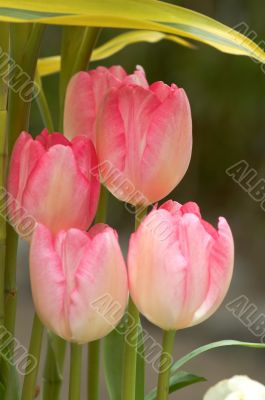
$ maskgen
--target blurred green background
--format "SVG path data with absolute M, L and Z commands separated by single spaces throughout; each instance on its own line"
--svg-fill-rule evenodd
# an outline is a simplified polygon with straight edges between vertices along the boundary
M 264 261 L 265 247 L 265 211 L 225 173 L 225 169 L 241 160 L 246 160 L 251 167 L 258 171 L 258 178 L 265 178 L 265 75 L 260 65 L 250 59 L 224 54 L 202 44 L 196 43 L 197 50 L 190 50 L 170 42 L 163 41 L 157 44 L 138 44 L 129 47 L 99 64 L 107 65 L 120 64 L 131 73 L 137 64 L 143 65 L 149 82 L 162 80 L 169 84 L 173 82 L 185 89 L 190 100 L 192 110 L 194 143 L 192 161 L 185 177 L 170 197 L 180 202 L 195 201 L 200 205 L 204 218 L 216 225 L 218 215 L 226 216 L 231 226 L 234 236 L 236 249 L 235 270 L 232 285 L 228 295 L 218 312 L 211 319 L 196 327 L 177 333 L 174 357 L 178 357 L 200 345 L 222 339 L 236 339 L 252 341 L 260 341 L 226 309 L 224 304 L 243 294 L 259 308 L 253 319 L 265 312 L 265 265 Z M 236 374 L 247 374 L 265 384 L 265 351 L 257 350 L 228 348 L 213 351 L 188 364 L 186 370 L 206 377 L 209 382 L 201 383 L 173 394 L 170 398 L 195 400 L 200 399 L 208 387 L 218 381 Z M 233 27 L 242 22 L 246 23 L 257 35 L 256 43 L 265 41 L 265 3 L 259 0 L 205 0 L 201 2 L 189 0 L 171 2 L 199 11 Z M 32 308 L 26 264 L 19 267 L 19 303 L 17 335 L 26 346 L 28 342 L 28 334 L 31 321 Z M 133 227 L 133 218 L 117 200 L 111 198 L 108 222 L 118 230 L 125 254 L 129 235 Z M 61 30 L 56 27 L 48 27 L 41 51 L 42 56 L 57 55 L 60 50 L 60 40 Z M 44 78 L 44 86 L 55 122 L 58 117 L 58 74 Z M 31 119 L 31 132 L 37 135 L 43 127 L 36 104 L 33 104 Z M 117 34 L 117 30 L 105 29 L 101 35 L 99 43 L 103 42 Z M 155 381 L 155 374 L 149 366 L 146 381 L 147 388 L 151 388 Z M 147 329 L 160 341 L 160 332 L 145 321 Z M 22 265 L 27 263 L 27 248 L 22 244 Z M 102 399 L 108 399 L 103 384 L 102 386 Z M 89 68 L 95 68 L 98 64 L 93 62 Z

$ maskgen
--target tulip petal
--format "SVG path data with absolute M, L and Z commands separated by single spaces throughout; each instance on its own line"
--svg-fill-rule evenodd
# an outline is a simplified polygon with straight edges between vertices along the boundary
M 115 196 L 125 201 L 128 201 L 128 195 L 134 190 L 138 190 L 141 172 L 140 162 L 145 145 L 146 135 L 149 123 L 150 116 L 154 110 L 158 105 L 158 101 L 152 93 L 139 86 L 129 86 L 125 85 L 118 90 L 113 88 L 109 93 L 103 107 L 97 130 L 97 149 L 99 157 L 101 174 L 109 190 L 114 192 Z M 104 168 L 107 161 L 112 169 L 112 174 L 109 168 Z
M 94 145 L 89 139 L 83 136 L 76 136 L 72 141 L 72 150 L 75 156 L 77 164 L 84 177 L 86 177 L 88 184 L 89 201 L 87 207 L 87 213 L 89 217 L 88 224 L 90 225 L 95 216 L 97 209 L 99 199 L 100 187 L 100 180 L 98 166 L 98 161 Z
M 151 202 L 157 201 L 169 194 L 183 177 L 188 167 L 190 161 L 192 145 L 192 127 L 190 107 L 186 94 L 181 88 L 176 91 L 172 90 L 166 99 L 156 108 L 147 133 L 145 150 L 144 151 L 140 168 L 142 172 L 142 188 Z
M 23 197 L 23 202 L 25 209 L 30 210 L 31 214 L 35 217 L 37 221 L 50 227 L 54 233 L 60 230 L 75 227 L 86 229 L 91 221 L 91 217 L 87 212 L 90 196 L 86 178 L 83 175 L 78 168 L 72 151 L 70 147 L 61 145 L 57 145 L 50 148 L 46 154 L 42 156 L 28 180 L 27 187 Z
M 195 325 L 203 321 L 213 314 L 220 305 L 224 298 L 228 290 L 231 281 L 233 268 L 234 256 L 234 252 L 233 237 L 229 226 L 225 218 L 220 217 L 218 225 L 218 236 L 212 248 L 209 261 L 209 282 L 208 291 L 203 302 L 194 315 L 192 325 Z
M 30 175 L 36 166 L 40 157 L 45 153 L 44 147 L 39 143 L 33 140 L 30 134 L 26 132 L 22 132 L 18 138 L 14 146 L 10 163 L 10 167 L 7 187 L 9 192 L 20 202 L 26 185 L 26 181 L 29 173 Z
M 85 135 L 95 143 L 95 129 L 97 116 L 103 100 L 106 94 L 111 87 L 119 86 L 121 82 L 127 75 L 121 66 L 114 66 L 109 69 L 103 67 L 99 67 L 95 70 L 87 72 L 80 72 L 73 76 L 67 88 L 65 103 L 64 120 L 64 132 L 67 138 L 71 139 L 78 135 Z
M 60 258 L 56 252 L 54 246 L 54 241 L 52 235 L 48 229 L 42 225 L 38 225 L 33 234 L 30 251 L 30 276 L 32 292 L 35 308 L 42 322 L 51 330 L 57 333 L 58 335 L 67 339 L 70 335 L 69 329 L 66 324 L 64 308 L 65 279 Z
M 147 215 L 141 223 L 137 230 L 131 237 L 129 245 L 128 258 L 129 288 L 134 302 L 142 314 L 149 320 L 161 328 L 167 330 L 179 330 L 196 324 L 206 319 L 218 308 L 228 289 L 231 279 L 233 267 L 233 239 L 229 226 L 224 218 L 219 218 L 218 232 L 209 224 L 201 218 L 198 205 L 191 202 L 181 206 L 178 202 L 168 201 L 158 209 L 156 208 Z
M 41 133 L 41 134 L 36 137 L 36 141 L 40 142 L 44 147 L 47 150 L 54 145 L 59 144 L 66 145 L 64 146 L 68 146 L 71 144 L 70 143 L 63 134 L 57 132 L 49 133 L 47 129 L 44 129 Z
M 180 329 L 189 326 L 193 318 L 193 316 L 204 300 L 209 288 L 209 260 L 214 241 L 211 235 L 206 232 L 197 215 L 189 213 L 185 213 L 178 223 L 178 239 L 181 251 L 187 262 L 184 294 L 181 302 L 181 298 L 175 301 L 176 306 L 180 301 L 180 311 L 176 319 L 175 329 Z
M 72 335 L 72 340 L 83 343 L 97 339 L 106 335 L 113 330 L 121 318 L 125 311 L 128 297 L 128 287 L 126 270 L 123 258 L 115 235 L 112 229 L 107 228 L 92 238 L 92 242 L 81 262 L 76 272 L 76 286 L 71 295 L 71 302 L 69 312 L 69 318 Z M 108 301 L 105 310 L 99 310 L 98 306 L 105 297 Z
M 85 135 L 93 140 L 94 138 L 94 124 L 96 109 L 91 79 L 91 76 L 86 72 L 79 72 L 73 76 L 68 85 L 65 99 L 64 122 L 64 133 L 67 138 L 71 140 L 77 135 Z
M 129 284 L 130 292 L 134 302 L 138 308 L 146 318 L 163 329 L 174 329 L 176 322 L 177 315 L 181 310 L 183 296 L 184 296 L 187 262 L 184 258 L 175 235 L 175 226 L 169 212 L 165 210 L 155 210 L 146 217 L 135 233 L 131 235 L 129 246 L 128 259 Z
M 149 85 L 146 79 L 145 73 L 144 69 L 140 66 L 137 66 L 137 67 L 133 74 L 129 75 L 124 79 L 123 83 L 127 85 L 135 85 L 140 86 L 146 89 L 150 88 L 149 87 Z

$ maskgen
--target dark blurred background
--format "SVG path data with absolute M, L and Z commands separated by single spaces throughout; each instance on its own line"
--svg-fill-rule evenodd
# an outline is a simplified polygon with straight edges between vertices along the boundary
M 177 333 L 174 355 L 175 359 L 201 345 L 221 339 L 237 339 L 251 341 L 260 341 L 242 323 L 226 310 L 225 304 L 241 295 L 247 296 L 258 308 L 256 316 L 265 312 L 265 267 L 264 263 L 265 245 L 265 213 L 257 203 L 225 173 L 225 169 L 241 160 L 246 160 L 251 167 L 258 171 L 258 178 L 265 178 L 265 75 L 260 65 L 247 58 L 224 54 L 202 44 L 196 43 L 197 50 L 190 50 L 170 42 L 163 41 L 156 44 L 137 44 L 129 47 L 99 64 L 107 65 L 120 64 L 129 72 L 133 72 L 136 64 L 143 65 L 149 82 L 162 80 L 169 84 L 173 82 L 185 89 L 190 99 L 193 117 L 193 131 L 194 141 L 192 161 L 185 177 L 170 197 L 180 202 L 194 200 L 200 205 L 204 218 L 216 225 L 218 216 L 225 216 L 231 225 L 234 236 L 236 249 L 235 270 L 230 291 L 222 306 L 214 316 L 199 326 Z M 185 366 L 185 370 L 205 376 L 208 380 L 170 395 L 172 399 L 193 400 L 200 399 L 208 387 L 220 380 L 236 374 L 245 374 L 265 384 L 265 350 L 238 348 L 224 348 L 206 353 Z M 259 0 L 205 0 L 201 2 L 187 0 L 171 2 L 199 11 L 233 27 L 244 21 L 257 35 L 257 43 L 265 39 L 265 3 Z M 26 245 L 21 245 L 20 265 L 18 269 L 19 301 L 17 335 L 24 345 L 28 344 L 32 313 L 32 305 L 28 278 Z M 108 223 L 119 230 L 122 244 L 126 255 L 128 236 L 133 227 L 133 218 L 117 200 L 111 199 Z M 41 51 L 42 56 L 57 55 L 60 50 L 60 40 L 61 30 L 56 27 L 48 27 Z M 58 74 L 44 78 L 44 86 L 55 122 L 58 116 Z M 38 134 L 43 126 L 35 103 L 32 108 L 31 125 L 31 133 Z M 151 367 L 147 367 L 146 389 L 150 389 L 155 383 L 155 375 Z M 99 43 L 103 42 L 117 34 L 117 30 L 105 29 L 101 35 Z M 150 333 L 160 340 L 160 332 L 145 321 L 146 327 Z M 102 399 L 108 399 L 103 385 L 102 385 Z M 95 68 L 98 64 L 93 62 L 90 67 Z

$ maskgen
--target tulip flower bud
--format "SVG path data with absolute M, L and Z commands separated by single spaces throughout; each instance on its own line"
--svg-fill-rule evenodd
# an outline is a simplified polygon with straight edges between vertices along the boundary
M 127 75 L 123 68 L 120 66 L 113 66 L 109 68 L 99 67 L 94 70 L 79 72 L 72 77 L 68 85 L 65 100 L 64 123 L 64 133 L 67 138 L 71 139 L 77 135 L 87 135 L 95 144 L 96 128 L 96 121 L 101 105 L 108 90 L 113 87 L 118 87 L 124 82 L 142 85 L 148 87 L 148 84 L 140 67 L 131 75 Z
M 87 229 L 94 218 L 98 202 L 100 184 L 97 174 L 97 158 L 94 147 L 91 141 L 83 136 L 76 137 L 71 143 L 60 133 L 48 134 L 46 129 L 34 139 L 26 132 L 21 133 L 15 144 L 12 155 L 7 185 L 8 192 L 14 200 L 9 203 L 9 217 L 13 223 L 27 213 L 33 217 L 38 222 L 46 225 L 53 233 L 73 227 Z
M 228 224 L 224 218 L 220 217 L 217 230 L 201 218 L 198 206 L 194 203 L 187 203 L 183 205 L 172 201 L 168 201 L 158 209 L 154 209 L 142 222 L 137 230 L 131 237 L 129 247 L 128 260 L 129 288 L 133 301 L 142 314 L 154 324 L 165 330 L 177 330 L 195 325 L 203 321 L 213 314 L 219 306 L 227 292 L 231 279 L 233 267 L 234 248 L 232 235 Z
M 265 400 L 265 386 L 258 382 L 253 380 L 246 376 L 235 376 L 231 378 L 221 381 L 209 389 L 203 398 L 203 400 L 248 400 L 252 399 L 259 400 Z
M 33 299 L 36 311 L 44 325 L 61 337 L 71 342 L 83 343 L 96 340 L 108 334 L 116 325 L 124 314 L 128 298 L 128 289 L 127 274 L 123 257 L 119 246 L 116 232 L 105 224 L 97 224 L 88 233 L 77 229 L 72 229 L 65 231 L 61 231 L 54 237 L 47 227 L 39 224 L 33 234 L 30 253 L 30 276 Z
M 179 88 L 175 85 L 168 86 L 162 82 L 156 82 L 149 86 L 125 82 L 120 86 L 109 90 L 103 103 L 97 124 L 97 136 L 96 147 L 99 160 L 100 172 L 104 183 L 112 194 L 121 200 L 134 205 L 147 205 L 155 202 L 167 196 L 181 180 L 187 169 L 191 158 L 192 142 L 192 127 L 191 112 L 188 99 L 184 90 Z

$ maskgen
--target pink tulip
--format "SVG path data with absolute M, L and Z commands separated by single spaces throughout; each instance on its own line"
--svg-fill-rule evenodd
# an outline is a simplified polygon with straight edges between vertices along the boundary
M 108 334 L 120 320 L 126 308 L 128 296 L 128 289 L 127 274 L 123 257 L 119 246 L 116 232 L 105 224 L 97 224 L 88 233 L 77 229 L 72 229 L 65 231 L 60 231 L 54 238 L 50 231 L 44 225 L 38 225 L 33 235 L 30 253 L 30 275 L 33 300 L 37 312 L 44 325 L 61 337 L 69 341 L 84 343 L 98 339 Z
M 193 202 L 182 205 L 176 202 L 168 201 L 158 209 L 153 210 L 143 221 L 137 231 L 131 236 L 128 255 L 129 287 L 133 301 L 144 316 L 156 325 L 166 330 L 176 330 L 195 325 L 203 321 L 212 315 L 220 305 L 226 294 L 232 278 L 234 250 L 232 234 L 228 224 L 224 218 L 220 217 L 217 230 L 201 218 L 199 207 Z
M 112 66 L 111 68 L 99 67 L 97 69 L 86 72 L 80 72 L 74 75 L 70 81 L 67 90 L 65 102 L 64 123 L 64 133 L 67 138 L 70 139 L 80 134 L 88 136 L 95 144 L 96 121 L 99 110 L 106 94 L 111 87 L 118 87 L 124 82 L 133 83 L 148 87 L 144 74 L 141 68 L 139 68 L 131 75 L 127 75 L 123 68 L 120 66 Z
M 121 86 L 110 89 L 106 96 L 101 109 L 97 124 L 97 139 L 96 146 L 99 159 L 100 172 L 103 180 L 110 192 L 120 200 L 136 205 L 147 205 L 162 199 L 171 192 L 184 176 L 190 162 L 192 146 L 192 128 L 191 113 L 188 99 L 184 90 L 179 88 L 175 85 L 168 86 L 162 82 L 156 82 L 149 86 L 137 84 L 130 82 L 125 82 Z
M 95 215 L 99 194 L 99 184 L 96 172 L 97 158 L 93 144 L 86 137 L 78 136 L 71 143 L 60 133 L 48 134 L 46 129 L 34 139 L 26 132 L 21 133 L 15 144 L 12 155 L 7 187 L 9 192 L 16 201 L 9 204 L 9 212 L 11 220 L 16 220 L 26 212 L 35 218 L 37 222 L 44 224 L 54 233 L 72 227 L 87 229 Z M 93 168 L 93 174 L 89 173 Z

